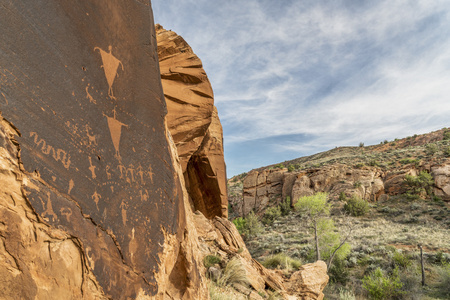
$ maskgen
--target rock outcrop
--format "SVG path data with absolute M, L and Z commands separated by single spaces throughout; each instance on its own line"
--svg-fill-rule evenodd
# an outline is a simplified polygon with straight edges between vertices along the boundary
M 169 129 L 177 148 L 188 191 L 193 208 L 201 211 L 208 219 L 216 216 L 227 217 L 227 209 L 226 170 L 223 152 L 223 137 L 221 124 L 214 103 L 213 91 L 200 59 L 195 55 L 191 48 L 182 37 L 171 31 L 166 30 L 160 25 L 156 25 L 156 33 L 161 74 L 161 79 L 168 110 L 167 119 Z
M 87 2 L 26 0 L 5 3 L 0 11 L 0 21 L 2 33 L 0 80 L 1 141 L 0 204 L 0 287 L 2 299 L 205 299 L 208 295 L 198 252 L 198 243 L 183 179 L 165 122 L 166 108 L 160 80 L 155 34 L 150 1 L 91 1 Z
M 375 165 L 332 163 L 318 167 L 306 168 L 302 170 L 290 171 L 286 168 L 265 168 L 250 171 L 242 180 L 242 196 L 233 197 L 231 203 L 235 216 L 245 216 L 252 210 L 261 215 L 265 212 L 266 208 L 277 205 L 289 197 L 293 205 L 299 197 L 311 195 L 320 192 L 328 192 L 332 199 L 338 199 L 342 192 L 348 197 L 354 196 L 370 201 L 387 200 L 391 196 L 407 193 L 407 187 L 404 183 L 406 175 L 416 176 L 423 171 L 430 173 L 434 180 L 432 193 L 445 201 L 450 201 L 450 159 L 443 157 L 426 156 L 421 153 L 418 154 L 424 159 L 404 159 L 394 167 L 387 168 Z M 433 133 L 433 139 L 440 137 Z M 380 146 L 374 146 L 378 152 Z M 230 181 L 231 186 L 237 181 Z

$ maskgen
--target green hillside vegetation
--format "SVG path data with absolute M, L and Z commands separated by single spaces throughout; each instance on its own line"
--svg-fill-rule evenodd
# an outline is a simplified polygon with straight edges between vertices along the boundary
M 417 176 L 406 176 L 402 184 L 406 192 L 392 196 L 387 201 L 369 202 L 354 196 L 349 198 L 343 192 L 338 199 L 323 199 L 324 195 L 314 195 L 306 199 L 294 199 L 296 203 L 290 210 L 290 199 L 266 210 L 262 216 L 251 215 L 251 221 L 246 223 L 246 217 L 233 222 L 247 225 L 239 229 L 244 236 L 247 246 L 253 257 L 269 268 L 280 269 L 286 277 L 296 271 L 299 265 L 314 262 L 318 256 L 329 265 L 330 282 L 324 291 L 327 299 L 450 299 L 450 206 L 432 193 L 433 180 L 428 172 L 418 172 Z M 290 172 L 340 163 L 359 168 L 364 165 L 374 165 L 386 170 L 394 170 L 410 164 L 418 169 L 425 164 L 446 162 L 450 154 L 450 130 L 444 129 L 427 135 L 416 136 L 372 146 L 343 147 L 265 168 L 287 168 Z M 229 197 L 237 201 L 242 197 L 242 184 L 245 174 L 229 179 Z M 422 285 L 421 260 L 419 246 L 423 247 L 425 286 Z M 256 230 L 257 234 L 247 234 Z M 310 199 L 313 203 L 305 204 Z

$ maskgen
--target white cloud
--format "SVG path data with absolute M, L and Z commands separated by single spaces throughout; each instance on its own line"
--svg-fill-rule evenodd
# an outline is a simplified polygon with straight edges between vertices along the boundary
M 225 134 L 225 143 L 236 143 L 281 135 L 307 135 L 313 138 L 308 143 L 292 143 L 282 146 L 288 150 L 299 149 L 304 151 L 327 146 L 332 147 L 348 143 L 356 144 L 363 139 L 367 143 L 445 127 L 450 110 L 450 3 L 446 0 L 415 1 L 405 0 L 377 1 L 246 1 L 195 1 L 153 0 L 155 19 L 184 37 L 202 60 L 213 87 Z

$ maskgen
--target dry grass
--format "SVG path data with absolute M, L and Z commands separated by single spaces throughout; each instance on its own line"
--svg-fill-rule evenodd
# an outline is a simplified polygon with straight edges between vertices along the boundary
M 218 279 L 217 284 L 222 287 L 225 286 L 235 284 L 249 285 L 249 280 L 244 266 L 241 261 L 239 257 L 234 257 L 229 261 L 224 269 L 222 274 L 220 278 Z

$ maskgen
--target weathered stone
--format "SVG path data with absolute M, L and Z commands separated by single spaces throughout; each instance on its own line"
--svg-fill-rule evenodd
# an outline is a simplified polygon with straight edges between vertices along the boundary
M 437 166 L 431 168 L 431 173 L 434 179 L 435 183 L 435 194 L 441 197 L 443 200 L 448 201 L 450 200 L 450 164 L 446 164 Z
M 287 291 L 291 294 L 296 295 L 302 300 L 321 300 L 324 298 L 324 294 L 322 292 L 328 282 L 327 267 L 325 261 L 317 261 L 317 262 L 310 264 L 303 265 L 300 270 L 292 274 L 289 281 Z
M 176 169 L 176 161 L 165 124 L 166 107 L 161 85 L 150 1 L 143 0 L 131 2 L 120 0 L 79 2 L 50 0 L 45 2 L 26 0 L 5 3 L 0 15 L 3 42 L 0 46 L 0 109 L 3 116 L 17 128 L 16 145 L 20 145 L 21 172 L 13 171 L 20 180 L 20 188 L 32 211 L 12 213 L 2 211 L 9 238 L 2 240 L 4 250 L 15 257 L 16 264 L 23 277 L 16 282 L 22 286 L 23 299 L 49 299 L 48 293 L 55 292 L 55 297 L 60 299 L 101 297 L 117 299 L 163 297 L 167 296 L 178 299 L 207 298 L 206 285 L 202 282 L 196 253 L 198 245 L 182 180 Z M 2 278 L 13 278 L 17 272 L 8 256 L 9 267 Z M 26 250 L 16 248 L 22 235 Z M 37 232 L 32 239 L 28 239 L 31 228 Z M 41 236 L 38 227 L 46 227 Z M 58 232 L 56 237 L 46 232 Z
M 204 70 L 201 61 L 182 37 L 171 31 L 166 30 L 158 24 L 156 30 L 161 79 L 168 110 L 167 122 L 177 148 L 186 182 L 186 186 L 193 206 L 195 210 L 200 210 L 209 220 L 216 216 L 227 217 L 228 211 L 226 180 L 226 170 L 223 151 L 223 138 L 222 127 L 214 103 L 213 93 L 210 83 Z

